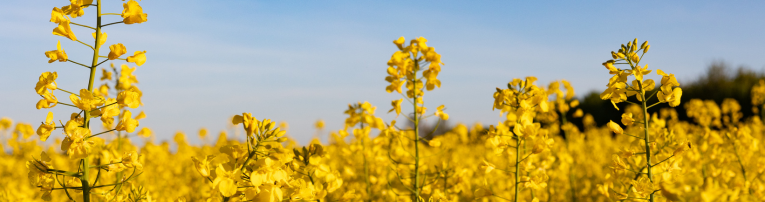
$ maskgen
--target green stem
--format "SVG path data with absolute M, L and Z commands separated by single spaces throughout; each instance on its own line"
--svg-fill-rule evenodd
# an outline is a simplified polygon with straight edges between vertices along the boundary
M 520 161 L 521 163 L 520 157 L 522 140 L 518 136 L 516 147 L 516 158 L 515 169 L 516 167 L 515 176 L 515 184 L 514 182 L 515 196 L 514 201 L 518 202 L 519 196 L 519 191 L 520 171 Z
M 366 153 L 364 152 L 366 151 L 365 137 L 360 137 L 362 138 L 359 138 L 360 143 L 362 146 L 362 153 L 364 169 L 367 199 L 364 201 L 371 201 L 372 197 L 371 183 L 369 177 L 370 176 L 369 165 Z M 359 124 L 361 128 L 364 128 L 364 124 L 363 122 Z
M 652 169 L 651 160 L 651 156 L 650 141 L 648 121 L 649 121 L 649 115 L 647 111 L 648 108 L 646 104 L 647 102 L 645 98 L 645 93 L 642 92 L 638 95 L 643 97 L 642 105 L 644 118 L 643 124 L 644 122 L 644 128 L 645 136 L 644 140 L 646 157 L 647 175 L 650 181 L 653 183 Z M 654 202 L 654 193 L 651 193 L 649 197 L 649 202 Z M 642 88 L 642 84 L 639 84 L 641 87 Z M 639 83 L 641 82 L 643 81 L 639 81 Z
M 413 88 L 415 92 L 412 101 L 413 106 L 414 138 L 413 142 L 414 142 L 415 151 L 414 160 L 414 181 L 412 184 L 414 194 L 412 195 L 413 199 L 412 201 L 419 202 L 420 200 L 420 187 L 419 180 L 420 182 L 419 163 L 420 158 L 419 155 L 419 145 L 420 141 L 419 136 L 420 136 L 419 129 L 419 124 L 421 120 L 421 115 L 423 114 L 418 114 L 417 105 L 418 95 L 417 91 L 422 89 Z M 420 69 L 419 63 L 419 59 L 415 58 L 414 71 L 416 72 Z M 417 78 L 413 78 L 409 81 L 412 83 L 416 83 Z
M 97 0 L 97 25 L 95 29 L 95 46 L 93 55 L 92 64 L 89 68 L 90 68 L 90 74 L 88 86 L 88 91 L 92 92 L 95 76 L 96 68 L 92 68 L 98 64 L 98 59 L 99 51 L 101 44 L 99 43 L 101 36 L 101 0 Z M 80 180 L 82 184 L 83 192 L 83 202 L 90 202 L 90 197 L 91 188 L 89 182 L 88 182 L 90 174 L 89 169 L 90 171 L 89 158 L 87 157 L 82 160 L 83 174 Z M 89 129 L 89 125 L 91 116 L 89 111 L 84 111 L 84 119 L 85 123 L 83 127 Z
M 94 47 L 79 40 L 76 41 L 92 49 L 93 51 L 94 49 Z
M 414 174 L 414 178 L 413 189 L 415 193 L 413 194 L 414 200 L 412 201 L 419 201 L 420 197 L 419 180 L 420 177 L 419 172 L 419 129 L 420 115 L 418 115 L 417 110 L 417 106 L 416 101 L 418 96 L 416 94 L 414 97 L 415 102 L 413 102 L 414 112 L 414 137 L 415 157 L 414 161 L 415 159 L 414 166 L 415 164 Z M 413 84 L 416 81 L 412 81 Z
M 85 139 L 95 137 L 99 135 L 111 132 L 116 130 L 117 129 L 113 129 L 105 131 L 104 131 L 90 136 Z M 119 142 L 119 138 L 118 136 L 118 140 Z
M 89 26 L 76 23 L 72 22 L 69 23 L 72 24 L 83 27 L 89 28 L 94 30 L 98 30 L 97 29 Z M 100 9 L 100 6 L 97 7 Z
M 104 25 L 101 27 L 106 27 L 107 26 L 116 24 L 123 23 L 123 21 L 118 21 L 120 22 L 115 22 Z
M 79 95 L 66 90 L 59 88 L 56 89 L 70 94 L 71 94 L 75 95 L 79 97 Z
M 76 62 L 75 62 L 71 60 L 66 60 L 75 64 L 77 64 L 87 68 L 91 68 L 92 67 Z

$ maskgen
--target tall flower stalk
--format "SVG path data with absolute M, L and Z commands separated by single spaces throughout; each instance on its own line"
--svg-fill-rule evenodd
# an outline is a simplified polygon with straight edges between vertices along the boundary
M 653 167 L 675 156 L 673 155 L 655 164 L 652 164 L 652 145 L 649 122 L 650 115 L 648 109 L 661 103 L 668 103 L 670 107 L 675 107 L 679 105 L 682 94 L 682 90 L 673 74 L 667 74 L 658 68 L 657 74 L 662 76 L 661 85 L 660 89 L 654 92 L 648 97 L 647 93 L 655 89 L 655 82 L 651 79 L 644 79 L 643 76 L 649 74 L 652 70 L 647 69 L 647 65 L 640 66 L 641 60 L 646 52 L 651 48 L 645 41 L 638 47 L 638 40 L 636 39 L 626 45 L 622 45 L 618 52 L 611 52 L 613 60 L 608 60 L 603 64 L 613 76 L 608 83 L 608 88 L 600 95 L 602 100 L 609 100 L 617 110 L 618 108 L 616 104 L 622 102 L 628 102 L 636 104 L 626 99 L 634 95 L 638 101 L 637 105 L 641 106 L 642 120 L 633 120 L 633 114 L 629 112 L 623 113 L 621 122 L 628 127 L 634 123 L 638 123 L 642 124 L 643 133 L 642 137 L 637 135 L 632 135 L 625 131 L 617 123 L 612 121 L 608 123 L 608 127 L 615 133 L 628 135 L 643 140 L 645 158 L 645 163 L 643 168 L 630 171 L 637 173 L 636 179 L 640 179 L 641 175 L 645 174 L 647 181 L 637 181 L 630 186 L 629 190 L 636 186 L 643 188 L 640 195 L 648 195 L 648 200 L 652 202 L 655 200 L 655 192 L 659 190 L 654 187 L 655 181 L 653 171 Z M 648 101 L 656 95 L 659 101 L 648 106 Z M 614 66 L 616 64 L 629 65 L 629 69 L 619 69 Z M 634 76 L 630 86 L 627 82 L 629 76 Z M 616 169 L 625 169 L 621 164 L 617 163 Z M 614 159 L 619 163 L 622 159 Z M 644 168 L 647 173 L 641 173 Z
M 426 46 L 427 39 L 421 37 L 411 40 L 409 45 L 405 46 L 406 39 L 403 36 L 392 42 L 398 47 L 399 51 L 394 52 L 387 64 L 389 66 L 387 70 L 388 76 L 384 79 L 391 84 L 385 88 L 389 94 L 395 91 L 402 95 L 404 98 L 392 101 L 393 108 L 389 112 L 395 111 L 398 116 L 401 111 L 401 102 L 405 99 L 413 106 L 413 112 L 411 117 L 407 117 L 413 124 L 413 131 L 411 139 L 414 144 L 414 151 L 413 155 L 414 163 L 414 169 L 410 176 L 413 180 L 409 189 L 412 194 L 412 201 L 422 201 L 421 195 L 422 187 L 420 167 L 421 168 L 420 145 L 424 140 L 421 136 L 419 128 L 426 110 L 423 99 L 424 94 L 424 90 L 430 91 L 441 87 L 441 82 L 437 77 L 441 69 L 441 55 L 436 52 L 434 47 Z M 442 104 L 433 115 L 438 116 L 440 120 L 447 120 L 449 115 L 443 112 L 444 107 Z M 405 94 L 401 91 L 403 85 L 407 90 Z
M 49 157 L 43 152 L 38 160 L 30 161 L 28 165 L 30 172 L 35 174 L 42 180 L 35 183 L 45 191 L 43 199 L 50 200 L 50 194 L 52 190 L 63 189 L 69 198 L 73 200 L 69 190 L 82 190 L 82 201 L 89 202 L 92 195 L 109 196 L 117 197 L 120 193 L 121 184 L 135 177 L 136 171 L 141 169 L 141 164 L 137 160 L 137 154 L 127 153 L 120 159 L 113 159 L 93 155 L 97 141 L 97 136 L 114 131 L 125 131 L 129 133 L 133 132 L 138 125 L 138 121 L 132 118 L 129 110 L 121 114 L 115 105 L 124 107 L 137 108 L 140 104 L 140 92 L 135 88 L 119 94 L 116 100 L 93 90 L 97 67 L 109 60 L 119 59 L 135 63 L 140 66 L 145 62 L 144 51 L 138 51 L 132 56 L 126 58 L 118 58 L 127 52 L 123 44 L 117 44 L 110 46 L 110 52 L 108 56 L 101 56 L 100 51 L 107 38 L 107 34 L 101 31 L 104 27 L 121 23 L 130 24 L 146 22 L 146 15 L 138 3 L 132 0 L 123 4 L 123 13 L 102 13 L 102 5 L 101 0 L 94 2 L 90 0 L 72 0 L 70 5 L 52 9 L 50 21 L 58 24 L 53 33 L 84 45 L 93 50 L 93 55 L 89 66 L 69 59 L 59 42 L 56 50 L 44 52 L 50 63 L 57 61 L 74 63 L 89 69 L 88 85 L 77 94 L 60 88 L 55 81 L 57 77 L 57 72 L 46 72 L 42 74 L 35 88 L 36 92 L 43 98 L 35 105 L 38 109 L 55 107 L 59 104 L 76 108 L 81 111 L 72 115 L 70 120 L 61 127 L 54 127 L 53 114 L 49 112 L 45 122 L 38 128 L 37 133 L 42 141 L 47 140 L 53 130 L 62 127 L 66 136 L 61 147 L 73 161 L 78 161 L 80 166 L 77 172 L 66 171 L 54 169 L 50 166 Z M 133 167 L 133 175 L 111 184 L 98 185 L 102 170 L 118 172 Z M 90 7 L 96 7 L 96 25 L 93 27 L 72 22 L 73 18 L 82 17 L 85 13 L 84 9 Z M 79 40 L 72 30 L 71 25 L 93 30 L 94 43 L 91 45 Z M 91 118 L 101 117 L 101 122 L 110 129 L 93 135 L 90 130 Z M 59 90 L 68 94 L 72 104 L 60 102 L 53 94 L 51 90 Z M 122 20 L 106 24 L 102 24 L 102 17 L 107 15 L 120 15 Z M 115 193 L 93 191 L 99 188 L 117 186 Z M 79 179 L 79 183 L 67 185 L 66 177 L 74 177 Z M 119 123 L 113 127 L 114 117 L 120 115 Z M 64 181 L 58 185 L 62 188 L 56 188 L 52 181 Z M 132 191 L 130 198 L 142 198 Z M 93 165 L 94 160 L 101 163 L 101 165 Z M 98 172 L 94 178 L 93 167 Z M 98 58 L 106 58 L 100 62 Z M 60 174 L 63 180 L 58 180 Z M 136 193 L 141 195 L 146 193 Z

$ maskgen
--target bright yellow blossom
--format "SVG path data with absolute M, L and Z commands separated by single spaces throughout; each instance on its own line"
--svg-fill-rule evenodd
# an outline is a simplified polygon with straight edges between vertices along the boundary
M 120 118 L 120 121 L 116 127 L 115 130 L 120 131 L 125 131 L 129 133 L 132 133 L 139 124 L 139 122 L 131 117 L 131 115 L 132 115 L 130 111 L 126 110 L 126 112 L 125 110 Z
M 141 104 L 140 97 L 139 93 L 138 92 L 137 93 L 135 88 L 130 88 L 130 89 L 123 91 L 119 93 L 117 98 L 117 102 L 120 106 L 132 108 L 136 108 Z
M 55 107 L 58 103 L 58 101 L 56 97 L 51 93 L 53 92 L 44 92 L 46 93 L 40 96 L 44 97 L 36 103 L 36 108 L 39 109 L 46 108 L 50 108 Z
M 145 53 L 147 52 L 145 51 L 135 51 L 133 56 L 131 56 L 127 57 L 126 61 L 129 62 L 135 63 L 136 65 L 140 66 L 145 63 L 146 59 Z
M 231 171 L 226 171 L 221 164 L 215 169 L 216 177 L 214 181 L 213 180 L 213 185 L 214 189 L 218 190 L 224 197 L 229 197 L 234 195 L 237 191 L 237 187 L 235 179 L 239 178 L 240 173 L 238 169 Z
M 100 79 L 101 81 L 108 80 L 112 80 L 112 72 L 105 70 L 107 69 L 102 68 L 102 75 Z
M 145 115 L 144 111 L 141 111 L 141 112 L 133 118 L 136 120 L 138 120 L 146 118 L 146 113 Z
M 66 22 L 61 23 L 60 22 L 56 28 L 55 27 L 52 33 L 55 35 L 62 36 L 67 38 L 73 41 L 75 41 L 78 39 L 77 38 L 73 32 L 72 32 L 69 21 L 64 21 Z
M 57 88 L 57 84 L 55 80 L 56 80 L 58 76 L 57 72 L 45 72 L 41 74 L 35 87 L 36 92 L 40 95 L 42 95 L 49 91 L 48 90 L 48 89 L 52 90 L 56 90 Z
M 80 91 L 80 95 L 78 96 L 74 94 L 70 94 L 70 99 L 74 105 L 83 110 L 88 111 L 95 109 L 95 108 L 104 104 L 104 100 L 102 97 L 98 96 L 91 92 L 86 89 L 81 89 Z
M 435 115 L 442 119 L 443 120 L 447 120 L 449 119 L 449 115 L 448 114 L 443 112 L 444 107 L 445 107 L 444 105 L 440 105 L 437 109 L 437 112 L 436 110 Z
M 491 172 L 492 170 L 496 168 L 496 166 L 495 165 L 488 162 L 484 160 L 485 161 L 481 161 L 483 162 L 479 164 L 479 170 L 480 170 L 487 174 Z
M 393 112 L 395 111 L 397 116 L 395 117 L 398 117 L 400 115 L 401 111 L 401 104 L 403 100 L 403 98 L 398 100 L 393 100 L 391 103 L 391 104 L 393 107 L 392 109 L 388 111 L 388 113 Z
M 108 55 L 108 59 L 111 60 L 113 60 L 117 59 L 122 55 L 126 53 L 126 49 L 125 47 L 122 43 L 119 43 L 109 46 L 110 51 Z
M 70 0 L 70 5 L 62 7 L 62 9 L 66 14 L 72 16 L 70 17 L 74 18 L 85 15 L 84 14 L 84 10 L 82 9 L 87 7 L 91 4 L 93 0 Z
M 607 125 L 609 129 L 613 132 L 617 134 L 623 134 L 624 131 L 623 130 L 618 124 L 612 121 L 610 121 Z
M 123 22 L 126 24 L 142 23 L 147 21 L 147 14 L 143 12 L 142 7 L 136 1 L 132 0 L 131 0 L 126 3 L 123 4 L 123 9 L 124 7 L 122 14 Z
M 243 123 L 244 130 L 246 131 L 247 135 L 247 136 L 251 136 L 259 131 L 259 121 L 249 113 L 242 113 L 242 115 L 235 115 L 232 120 L 233 125 L 238 125 L 239 123 Z
M 66 62 L 68 59 L 68 57 L 66 53 L 61 47 L 60 40 L 57 44 L 57 48 L 56 50 L 46 51 L 45 54 L 50 60 L 47 62 L 51 63 L 57 60 L 60 62 Z
M 102 32 L 99 39 L 99 46 L 102 45 L 106 42 L 108 35 L 104 32 Z M 96 39 L 96 33 L 94 33 L 96 32 L 92 33 L 93 38 Z
M 71 120 L 66 123 L 65 129 L 67 136 L 64 140 L 61 147 L 68 155 L 72 159 L 81 159 L 86 157 L 90 154 L 91 148 L 96 144 L 91 140 L 86 138 L 91 135 L 91 131 L 89 129 L 80 127 L 81 123 Z
M 622 116 L 621 122 L 626 126 L 633 125 L 631 124 L 635 121 L 632 116 L 633 116 L 632 113 L 623 113 Z
M 58 24 L 65 23 L 69 23 L 70 21 L 69 19 L 64 12 L 64 11 L 57 7 L 54 7 L 52 11 L 51 16 L 50 22 L 56 23 Z
M 41 141 L 46 141 L 47 139 L 55 128 L 55 123 L 53 120 L 53 113 L 49 111 L 46 117 L 46 121 L 41 124 L 38 128 L 37 131 L 37 135 L 39 135 Z
M 148 137 L 152 135 L 154 133 L 151 131 L 152 130 L 146 127 L 143 127 L 137 134 L 140 136 L 144 137 Z

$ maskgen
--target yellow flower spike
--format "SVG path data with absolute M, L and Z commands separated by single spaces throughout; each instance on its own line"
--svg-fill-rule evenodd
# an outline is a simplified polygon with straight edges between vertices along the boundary
M 120 118 L 120 121 L 116 127 L 115 130 L 120 131 L 125 131 L 128 133 L 132 133 L 139 124 L 139 122 L 131 117 L 132 115 L 130 111 L 129 110 L 125 110 L 125 111 Z
M 633 122 L 635 121 L 632 116 L 633 116 L 631 112 L 630 114 L 629 112 L 627 113 L 623 113 L 621 117 L 622 117 L 621 122 L 625 125 L 627 126 L 632 125 Z
M 113 60 L 117 59 L 122 55 L 126 53 L 126 49 L 124 45 L 120 43 L 118 43 L 110 46 L 109 47 L 110 51 L 108 55 L 108 59 L 111 60 Z
M 106 42 L 108 35 L 104 32 L 102 32 L 99 39 L 99 46 L 102 45 Z M 96 39 L 96 33 L 94 33 L 96 32 L 92 33 L 93 38 Z
M 607 125 L 609 129 L 613 132 L 617 134 L 623 134 L 624 131 L 623 130 L 618 124 L 612 121 L 610 121 Z
M 58 41 L 56 50 L 46 51 L 45 54 L 50 60 L 47 62 L 50 63 L 54 62 L 58 60 L 60 62 L 66 62 L 68 59 L 68 57 L 64 50 L 61 48 L 60 41 Z
M 77 39 L 76 35 L 72 32 L 69 21 L 65 21 L 67 22 L 59 23 L 58 26 L 53 30 L 52 34 L 60 36 L 65 37 L 73 41 L 76 41 Z
M 37 135 L 39 135 L 41 141 L 46 141 L 47 139 L 50 135 L 53 130 L 55 130 L 55 123 L 53 120 L 53 113 L 49 111 L 46 117 L 46 121 L 44 122 L 38 127 L 37 131 Z
M 45 95 L 48 91 L 48 89 L 52 90 L 56 90 L 57 88 L 57 83 L 54 81 L 58 78 L 57 72 L 45 72 L 41 74 L 35 87 L 36 92 L 40 95 Z
M 127 57 L 126 61 L 129 62 L 135 63 L 136 65 L 141 66 L 146 62 L 146 57 L 145 55 L 146 51 L 135 51 L 133 56 L 131 56 Z
M 131 0 L 126 3 L 123 4 L 123 11 L 121 15 L 123 18 L 123 22 L 126 24 L 142 23 L 147 21 L 147 14 L 143 12 L 142 7 L 136 1 L 132 0 Z
M 133 118 L 136 120 L 138 120 L 146 118 L 146 113 L 145 115 L 144 111 L 141 111 L 141 112 Z
M 440 105 L 437 109 L 436 113 L 435 111 L 435 116 L 437 116 L 443 120 L 447 120 L 449 119 L 449 115 L 448 114 L 443 112 L 444 107 L 445 107 L 444 105 Z
M 153 134 L 152 130 L 146 127 L 144 127 L 136 134 L 142 137 L 149 137 Z

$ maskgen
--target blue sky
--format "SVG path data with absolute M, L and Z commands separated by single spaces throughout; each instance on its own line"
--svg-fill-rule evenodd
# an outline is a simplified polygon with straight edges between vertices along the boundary
M 227 1 L 220 3 L 205 1 L 140 1 L 149 22 L 137 25 L 119 25 L 107 27 L 105 31 L 109 36 L 106 45 L 124 43 L 129 53 L 146 49 L 148 61 L 135 72 L 144 93 L 144 107 L 133 112 L 144 110 L 148 116 L 140 125 L 153 128 L 159 140 L 171 139 L 175 131 L 185 131 L 195 143 L 196 131 L 204 126 L 214 133 L 225 129 L 230 116 L 250 111 L 255 117 L 289 122 L 289 134 L 305 144 L 314 133 L 313 121 L 324 118 L 328 131 L 341 129 L 347 104 L 366 100 L 378 107 L 377 112 L 387 122 L 395 117 L 386 113 L 392 100 L 401 96 L 385 92 L 386 62 L 397 48 L 391 42 L 400 36 L 411 38 L 422 36 L 440 53 L 445 64 L 440 75 L 442 88 L 427 92 L 425 100 L 431 110 L 441 104 L 447 105 L 451 123 L 495 123 L 501 119 L 491 108 L 493 91 L 514 78 L 536 75 L 545 86 L 551 80 L 566 79 L 574 85 L 579 95 L 603 89 L 609 76 L 601 65 L 619 45 L 633 39 L 648 40 L 652 47 L 644 62 L 651 69 L 659 69 L 676 74 L 681 82 L 697 77 L 713 60 L 724 60 L 733 65 L 745 65 L 757 70 L 765 68 L 763 53 L 765 26 L 765 3 L 757 1 L 645 1 L 638 3 L 623 1 L 417 1 Z M 50 33 L 56 24 L 49 22 L 51 8 L 67 5 L 67 0 L 49 1 L 7 1 L 0 10 L 0 60 L 3 66 L 0 76 L 0 115 L 36 125 L 45 118 L 46 110 L 35 110 L 34 105 L 39 98 L 32 89 L 40 73 L 51 70 L 59 73 L 59 87 L 76 90 L 87 86 L 87 69 L 68 63 L 48 63 L 43 53 L 54 48 L 59 39 L 71 60 L 87 62 L 92 55 L 87 47 Z M 104 1 L 104 12 L 121 12 L 121 1 Z M 52 110 L 59 119 L 72 112 L 72 108 L 60 105 Z M 85 16 L 72 21 L 92 25 L 94 9 L 89 8 Z M 78 38 L 91 41 L 90 31 L 79 27 L 73 27 Z M 106 16 L 105 23 L 121 20 L 116 16 Z M 58 99 L 66 101 L 66 95 L 57 92 Z

